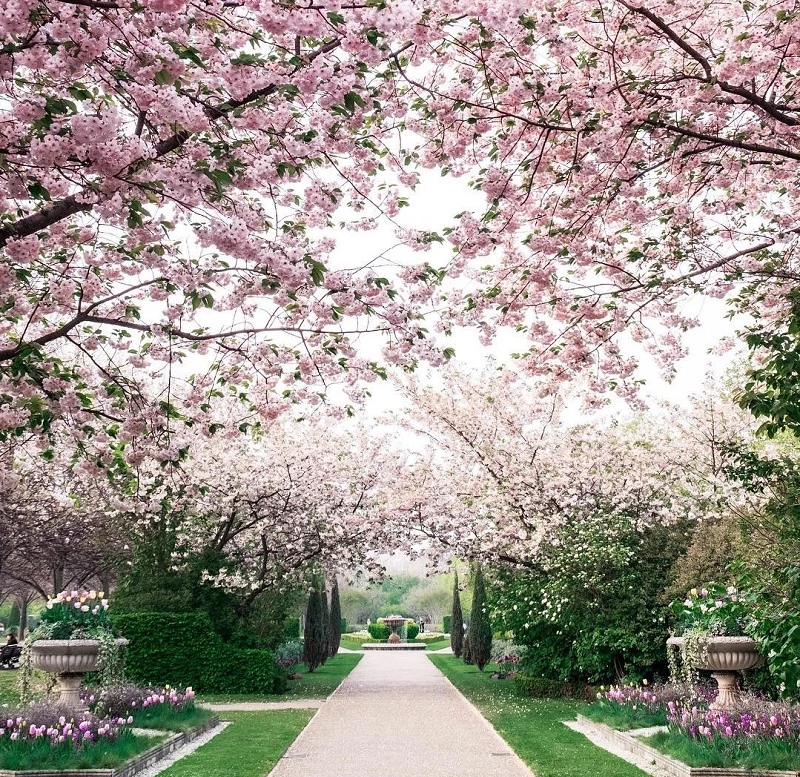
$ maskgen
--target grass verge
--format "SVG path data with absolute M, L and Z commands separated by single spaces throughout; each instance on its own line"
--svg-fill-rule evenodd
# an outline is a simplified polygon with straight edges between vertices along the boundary
M 237 712 L 224 714 L 224 719 L 232 721 L 231 725 L 204 745 L 161 773 L 161 777 L 248 777 L 261 777 L 268 774 L 290 745 L 311 719 L 315 710 L 279 710 L 267 712 Z
M 338 654 L 312 673 L 308 673 L 304 665 L 300 665 L 298 672 L 302 675 L 300 679 L 290 681 L 288 691 L 283 694 L 246 695 L 240 694 L 203 694 L 197 700 L 201 702 L 216 702 L 220 703 L 246 701 L 285 701 L 293 699 L 324 698 L 331 694 L 356 665 L 362 657 L 358 654 Z
M 450 642 L 449 638 L 433 641 L 426 644 L 426 650 L 432 651 L 442 649 L 450 646 Z
M 643 740 L 652 747 L 692 767 L 743 768 L 757 770 L 778 770 L 795 771 L 800 770 L 800 753 L 792 742 L 778 739 L 740 742 L 733 738 L 715 737 L 711 740 L 696 740 L 682 734 L 670 731 L 657 733 Z
M 40 770 L 85 769 L 107 769 L 115 767 L 153 747 L 166 738 L 162 736 L 135 736 L 129 732 L 124 732 L 113 742 L 98 742 L 76 752 L 71 741 L 60 745 L 53 745 L 45 738 L 31 742 L 0 740 L 0 768 L 12 771 L 33 769 Z
M 450 654 L 428 655 L 432 661 L 469 701 L 473 703 L 527 765 L 540 777 L 585 777 L 589 765 L 592 777 L 644 777 L 644 772 L 589 742 L 584 736 L 564 726 L 562 721 L 573 719 L 583 706 L 583 702 L 557 699 L 535 699 L 518 696 L 512 682 L 505 680 L 492 680 L 489 676 L 494 667 L 490 665 L 483 674 Z
M 133 726 L 175 732 L 184 732 L 194 728 L 206 722 L 217 713 L 210 710 L 197 707 L 189 711 L 177 711 L 171 708 L 159 709 L 144 709 L 133 713 Z M 161 707 L 166 705 L 157 705 Z
M 19 675 L 19 670 L 0 670 L 0 706 L 6 705 L 11 707 L 15 707 L 19 705 L 20 701 L 18 681 Z M 35 699 L 44 695 L 50 676 L 45 673 L 35 670 L 32 679 L 32 694 Z
M 666 725 L 666 711 L 651 712 L 644 709 L 633 709 L 629 706 L 597 701 L 579 710 L 580 714 L 589 719 L 606 725 L 617 730 L 624 731 L 662 725 Z

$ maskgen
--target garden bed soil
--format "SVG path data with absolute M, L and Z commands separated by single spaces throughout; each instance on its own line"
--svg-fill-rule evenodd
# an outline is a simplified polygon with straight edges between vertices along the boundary
M 593 734 L 592 741 L 610 752 L 617 754 L 622 751 L 635 756 L 637 765 L 651 774 L 664 775 L 671 777 L 800 777 L 800 772 L 780 770 L 755 770 L 743 768 L 691 767 L 642 742 L 639 737 L 651 734 L 658 730 L 666 730 L 666 727 L 661 727 L 628 731 L 619 731 L 578 714 L 577 721 L 585 736 L 587 731 Z M 651 764 L 649 770 L 644 764 Z
M 219 716 L 214 716 L 190 731 L 171 734 L 167 740 L 129 761 L 114 768 L 107 769 L 27 770 L 8 770 L 0 769 L 0 777 L 132 777 L 173 753 L 174 751 L 215 727 L 219 724 Z

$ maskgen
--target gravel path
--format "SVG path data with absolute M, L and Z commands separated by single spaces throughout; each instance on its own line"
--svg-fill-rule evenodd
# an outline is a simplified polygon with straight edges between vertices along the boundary
M 533 777 L 530 771 L 478 712 L 422 653 L 404 652 L 395 653 L 379 652 L 367 654 L 320 710 L 271 772 L 269 777 L 334 777 L 407 771 L 433 777 Z

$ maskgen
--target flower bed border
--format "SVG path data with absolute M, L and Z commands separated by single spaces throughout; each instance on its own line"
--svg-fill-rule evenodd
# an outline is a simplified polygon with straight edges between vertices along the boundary
M 112 769 L 78 769 L 56 770 L 8 770 L 0 769 L 0 777 L 132 777 L 147 768 L 170 755 L 178 748 L 189 743 L 195 739 L 218 725 L 220 721 L 218 716 L 215 716 L 187 732 L 179 732 L 172 735 L 164 742 L 148 750 L 131 760 Z
M 606 741 L 634 755 L 652 762 L 655 766 L 673 777 L 800 777 L 800 771 L 769 770 L 759 771 L 743 768 L 691 767 L 642 742 L 636 735 L 635 731 L 619 731 L 604 724 L 593 721 L 579 714 L 576 721 L 582 726 L 590 729 L 602 742 Z

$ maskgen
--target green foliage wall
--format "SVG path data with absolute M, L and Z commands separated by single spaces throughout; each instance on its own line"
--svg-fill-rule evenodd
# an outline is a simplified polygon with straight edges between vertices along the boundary
M 676 559 L 685 552 L 691 537 L 691 526 L 681 520 L 670 526 L 658 526 L 640 533 L 624 516 L 615 521 L 599 514 L 592 519 L 563 527 L 560 544 L 547 548 L 541 571 L 492 569 L 489 596 L 496 627 L 513 632 L 515 643 L 527 647 L 522 663 L 524 671 L 535 678 L 582 683 L 603 683 L 625 678 L 633 680 L 667 673 L 665 643 L 669 633 L 665 591 L 674 579 Z
M 443 630 L 445 634 L 451 633 L 451 627 L 452 615 L 443 615 Z
M 130 643 L 127 651 L 126 674 L 129 681 L 141 684 L 189 686 L 202 693 L 273 693 L 285 690 L 286 674 L 275 665 L 274 653 L 267 649 L 244 649 L 228 644 L 215 632 L 207 613 L 170 613 L 146 612 L 142 613 L 118 614 L 112 616 L 112 624 Z

